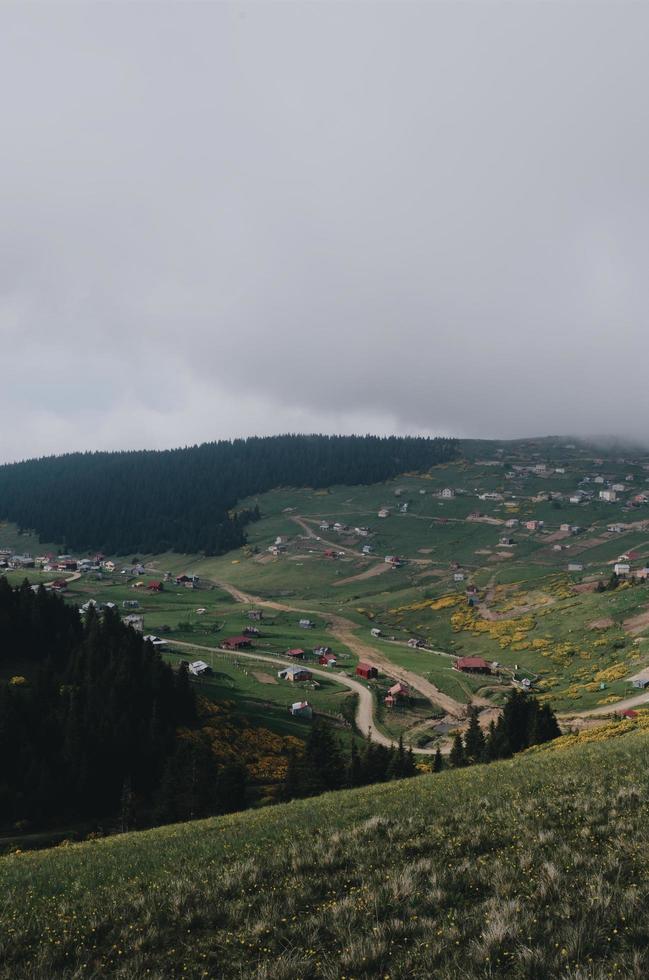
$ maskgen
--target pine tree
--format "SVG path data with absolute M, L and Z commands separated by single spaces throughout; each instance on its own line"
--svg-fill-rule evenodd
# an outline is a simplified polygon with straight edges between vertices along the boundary
M 466 763 L 463 743 L 460 734 L 456 733 L 454 737 L 449 759 L 450 765 L 455 768 L 463 767 Z
M 465 759 L 468 764 L 474 764 L 483 761 L 485 752 L 485 738 L 479 723 L 479 716 L 477 708 L 474 705 L 469 710 L 469 725 L 464 738 Z
M 436 773 L 441 772 L 443 768 L 443 761 L 441 752 L 439 746 L 436 750 L 433 761 L 433 772 Z

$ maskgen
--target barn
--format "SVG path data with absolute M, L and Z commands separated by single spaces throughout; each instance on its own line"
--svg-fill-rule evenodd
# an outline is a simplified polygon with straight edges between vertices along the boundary
M 286 651 L 284 656 L 294 659 L 303 659 L 305 651 L 300 648 L 294 648 Z
M 221 644 L 222 648 L 230 650 L 236 650 L 248 648 L 252 646 L 250 638 L 243 635 L 242 635 L 224 639 Z
M 365 662 L 360 662 L 356 668 L 356 674 L 365 679 L 378 678 L 378 669 L 374 666 Z

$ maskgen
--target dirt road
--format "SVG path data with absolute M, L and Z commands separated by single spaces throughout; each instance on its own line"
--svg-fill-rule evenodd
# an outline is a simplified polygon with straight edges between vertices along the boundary
M 308 669 L 313 676 L 335 681 L 348 688 L 358 695 L 358 704 L 355 721 L 358 728 L 361 733 L 375 742 L 388 747 L 396 744 L 393 740 L 389 739 L 376 729 L 373 712 L 373 699 L 371 691 L 359 681 L 331 670 L 322 670 L 315 668 L 309 664 Z M 236 651 L 236 658 L 242 658 L 271 663 L 282 666 L 295 666 L 294 662 L 279 657 L 257 653 L 247 653 L 243 651 Z M 188 642 L 168 640 L 168 644 L 178 647 L 212 653 L 219 652 L 215 648 Z M 434 750 L 428 750 L 428 754 L 433 754 Z M 423 752 L 427 750 L 417 750 Z
M 373 646 L 360 640 L 355 634 L 357 627 L 354 622 L 332 612 L 319 612 L 318 615 L 324 616 L 330 625 L 330 631 L 338 640 L 354 652 L 362 660 L 368 660 L 387 674 L 417 690 L 434 705 L 440 707 L 447 713 L 457 718 L 465 718 L 467 706 L 444 694 L 434 685 L 419 675 L 395 664 Z M 313 611 L 253 596 L 223 581 L 215 583 L 231 595 L 237 601 L 286 612 L 307 613 L 314 615 Z M 475 699 L 478 704 L 490 704 L 482 699 Z

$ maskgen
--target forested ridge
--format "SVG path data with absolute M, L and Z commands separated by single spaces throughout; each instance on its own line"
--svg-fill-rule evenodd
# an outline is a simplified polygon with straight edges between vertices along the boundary
M 320 488 L 336 484 L 373 484 L 409 471 L 420 471 L 453 458 L 457 453 L 457 440 L 405 437 L 285 435 L 215 442 L 176 450 L 77 453 L 0 465 L 0 518 L 37 532 L 41 540 L 59 543 L 67 549 L 82 550 L 97 549 L 109 554 L 156 553 L 171 550 L 186 553 L 220 554 L 245 543 L 245 525 L 258 515 L 255 509 L 236 512 L 238 502 L 252 495 L 283 486 Z
M 27 583 L 15 589 L 0 578 L 0 667 L 6 677 L 6 663 L 21 671 L 0 685 L 0 826 L 7 827 L 22 821 L 48 825 L 51 821 L 124 816 L 127 821 L 135 806 L 151 815 L 165 807 L 162 791 L 176 755 L 182 750 L 179 731 L 197 726 L 197 705 L 186 671 L 175 674 L 142 636 L 123 624 L 112 609 L 100 614 L 92 607 L 82 620 L 77 609 L 42 588 L 34 592 Z

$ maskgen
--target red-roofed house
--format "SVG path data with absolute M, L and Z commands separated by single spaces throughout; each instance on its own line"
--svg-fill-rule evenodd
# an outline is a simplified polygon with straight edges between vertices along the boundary
M 365 662 L 359 662 L 356 668 L 356 674 L 365 679 L 370 679 L 378 677 L 378 669 L 374 666 Z
M 298 648 L 293 648 L 295 649 L 290 649 L 286 651 L 285 656 L 294 659 L 303 659 L 305 650 Z
M 147 586 L 147 590 L 150 591 L 159 593 L 163 591 L 164 587 L 163 582 L 159 581 L 150 581 Z
M 245 648 L 249 648 L 252 646 L 250 638 L 242 635 L 241 636 L 237 636 L 226 639 L 221 642 L 221 647 L 230 650 L 236 650 Z

